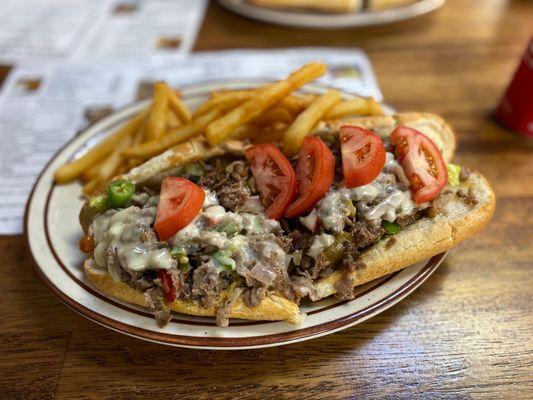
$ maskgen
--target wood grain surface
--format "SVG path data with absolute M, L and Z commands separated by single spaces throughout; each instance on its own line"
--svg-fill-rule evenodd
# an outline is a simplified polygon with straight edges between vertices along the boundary
M 400 110 L 431 111 L 443 115 L 458 131 L 459 147 L 455 161 L 481 170 L 492 183 L 497 194 L 497 209 L 492 222 L 481 234 L 459 246 L 421 288 L 393 308 L 352 329 L 308 342 L 264 350 L 220 352 L 177 349 L 147 343 L 107 330 L 81 317 L 62 305 L 38 278 L 25 251 L 22 236 L 0 236 L 3 275 L 0 281 L 0 398 L 12 399 L 39 398 L 75 399 L 80 398 L 249 399 L 324 399 L 349 398 L 428 399 L 486 398 L 533 399 L 533 143 L 498 126 L 490 117 L 513 73 L 533 31 L 533 9 L 531 1 L 477 0 L 449 0 L 439 12 L 410 21 L 383 27 L 329 31 L 290 29 L 259 23 L 232 14 L 211 2 L 195 50 L 206 50 L 249 47 L 262 48 L 315 45 L 361 47 L 370 55 L 386 100 Z

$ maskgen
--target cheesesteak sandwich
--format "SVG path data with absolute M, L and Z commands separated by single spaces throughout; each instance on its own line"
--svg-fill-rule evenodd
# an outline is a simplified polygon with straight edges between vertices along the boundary
M 383 276 L 449 249 L 481 229 L 489 221 L 495 206 L 494 195 L 487 181 L 478 173 L 449 163 L 455 149 L 455 137 L 449 126 L 436 115 L 408 113 L 391 116 L 363 117 L 323 123 L 312 134 L 304 138 L 297 154 L 284 153 L 276 143 L 251 144 L 246 140 L 228 140 L 215 146 L 209 144 L 203 136 L 197 136 L 172 148 L 111 181 L 108 186 L 90 197 L 81 210 L 80 221 L 86 235 L 80 245 L 89 256 L 83 265 L 88 279 L 103 292 L 113 297 L 151 309 L 161 327 L 168 322 L 172 311 L 201 316 L 216 316 L 219 326 L 227 326 L 229 318 L 299 322 L 302 317 L 298 305 L 305 300 L 315 301 L 333 295 L 341 299 L 351 299 L 356 286 Z

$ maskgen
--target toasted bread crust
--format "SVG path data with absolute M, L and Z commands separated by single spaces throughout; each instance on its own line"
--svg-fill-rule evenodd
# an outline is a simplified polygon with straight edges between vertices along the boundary
M 221 155 L 227 153 L 233 153 L 242 154 L 244 147 L 242 141 L 228 140 L 218 146 L 210 146 L 204 136 L 197 136 L 171 148 L 163 153 L 150 159 L 139 166 L 132 169 L 122 177 L 136 183 L 142 183 L 152 178 L 157 175 L 173 169 L 178 166 L 191 162 Z
M 263 300 L 257 307 L 251 308 L 245 305 L 241 297 L 233 304 L 228 313 L 229 318 L 234 318 L 256 320 L 281 320 L 293 323 L 298 323 L 303 317 L 299 311 L 298 305 L 278 295 L 270 295 Z M 84 270 L 87 277 L 93 285 L 105 294 L 126 302 L 149 308 L 147 301 L 142 292 L 133 288 L 122 282 L 115 282 L 109 274 L 95 267 L 93 259 L 87 259 L 84 263 Z M 220 298 L 220 304 L 215 307 L 203 308 L 198 305 L 184 302 L 176 299 L 169 307 L 174 311 L 185 314 L 199 316 L 216 316 L 216 310 L 224 305 L 226 298 Z

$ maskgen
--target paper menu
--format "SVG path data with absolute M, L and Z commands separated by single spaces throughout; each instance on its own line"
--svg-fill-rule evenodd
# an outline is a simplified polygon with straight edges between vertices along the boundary
M 75 2 L 68 0 L 1 0 L 0 5 L 0 52 L 0 59 L 5 62 L 19 61 L 30 58 L 66 58 L 72 55 L 82 37 L 89 27 L 92 19 L 96 18 L 104 5 L 104 1 L 98 0 L 80 0 Z
M 188 59 L 178 59 L 162 64 L 157 65 L 149 64 L 138 66 L 136 73 L 137 77 L 131 83 L 136 84 L 143 81 L 165 80 L 174 86 L 180 86 L 203 82 L 242 79 L 270 80 L 282 78 L 305 63 L 312 61 L 324 61 L 328 66 L 328 74 L 316 81 L 322 84 L 338 88 L 345 91 L 364 96 L 373 96 L 377 101 L 382 101 L 382 94 L 377 83 L 371 64 L 365 53 L 358 49 L 320 48 L 305 48 L 275 49 L 277 50 L 239 50 L 198 52 Z
M 19 103 L 2 104 L 0 111 L 0 146 L 2 155 L 0 157 L 0 167 L 2 171 L 0 175 L 0 234 L 21 233 L 21 219 L 27 196 L 32 187 L 32 183 L 51 155 L 71 136 L 71 132 L 57 130 L 57 126 L 71 126 L 76 122 L 71 119 L 72 115 L 56 115 L 51 118 L 40 112 L 40 108 L 35 104 L 28 104 L 22 111 Z
M 24 67 L 14 70 L 7 78 L 0 96 L 0 166 L 2 170 L 0 177 L 0 234 L 20 233 L 22 229 L 22 215 L 27 196 L 37 175 L 52 155 L 81 128 L 86 125 L 84 118 L 84 111 L 93 107 L 111 106 L 115 107 L 128 101 L 130 95 L 122 90 L 118 70 L 110 70 L 105 67 L 51 65 L 38 67 Z
M 122 0 L 113 2 L 108 6 L 102 17 L 95 21 L 96 28 L 83 40 L 74 58 L 81 60 L 85 59 L 109 61 L 136 61 L 149 59 L 156 61 L 175 56 L 182 56 L 189 53 L 193 45 L 206 8 L 206 0 Z
M 283 77 L 306 62 L 313 60 L 327 61 L 329 73 L 319 82 L 364 95 L 371 95 L 378 99 L 383 98 L 374 77 L 370 63 L 363 52 L 352 50 L 313 48 L 296 49 L 260 51 L 227 51 L 195 53 L 188 58 L 156 63 L 136 64 L 106 64 L 62 63 L 24 66 L 14 69 L 7 78 L 0 92 L 0 164 L 3 172 L 0 176 L 0 234 L 13 234 L 22 232 L 22 221 L 25 202 L 37 175 L 55 151 L 88 123 L 86 116 L 100 114 L 134 101 L 140 91 L 158 80 L 165 80 L 175 87 L 184 87 L 205 82 L 240 80 L 269 80 Z
M 188 54 L 193 44 L 207 5 L 207 0 L 14 0 L 1 0 L 0 8 L 0 63 L 14 63 L 38 61 L 59 61 L 72 60 L 96 62 L 101 61 L 130 61 L 135 57 L 142 57 L 143 61 L 179 57 Z

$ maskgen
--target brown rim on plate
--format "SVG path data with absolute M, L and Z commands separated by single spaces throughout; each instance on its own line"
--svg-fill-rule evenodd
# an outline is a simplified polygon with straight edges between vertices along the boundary
M 128 335 L 161 343 L 192 347 L 247 348 L 277 344 L 284 344 L 302 340 L 309 337 L 322 335 L 355 324 L 381 309 L 386 308 L 400 300 L 411 292 L 433 272 L 443 260 L 445 253 L 434 256 L 415 276 L 391 293 L 368 306 L 353 313 L 334 320 L 306 328 L 298 329 L 289 332 L 234 338 L 224 338 L 176 335 L 152 331 L 134 326 L 118 321 L 88 308 L 70 297 L 53 284 L 40 267 L 32 251 L 28 233 L 29 229 L 29 210 L 36 188 L 40 182 L 44 173 L 55 159 L 78 138 L 74 137 L 62 146 L 47 163 L 39 175 L 33 187 L 26 205 L 24 219 L 24 242 L 36 270 L 43 281 L 62 302 L 79 314 L 104 326 Z M 150 314 L 116 301 L 104 295 L 75 277 L 59 256 L 51 241 L 48 225 L 48 213 L 50 200 L 56 185 L 52 183 L 47 193 L 44 214 L 44 223 L 46 240 L 48 249 L 64 272 L 71 278 L 73 282 L 92 295 L 116 307 L 148 318 L 153 318 Z M 205 321 L 196 321 L 173 318 L 172 323 L 186 324 L 210 328 L 214 326 L 211 318 L 206 317 Z M 381 279 L 374 285 L 357 294 L 360 297 L 380 287 L 402 271 L 398 271 Z M 310 315 L 333 309 L 350 302 L 346 300 L 309 312 Z M 273 323 L 277 321 L 247 321 L 231 323 L 235 326 L 246 326 Z M 102 132 L 97 131 L 76 149 L 73 154 L 86 146 L 88 141 Z M 112 127 L 121 124 L 129 115 L 105 128 L 108 132 Z M 205 91 L 184 97 L 189 99 L 206 95 Z M 134 103 L 117 110 L 124 112 L 140 103 Z

